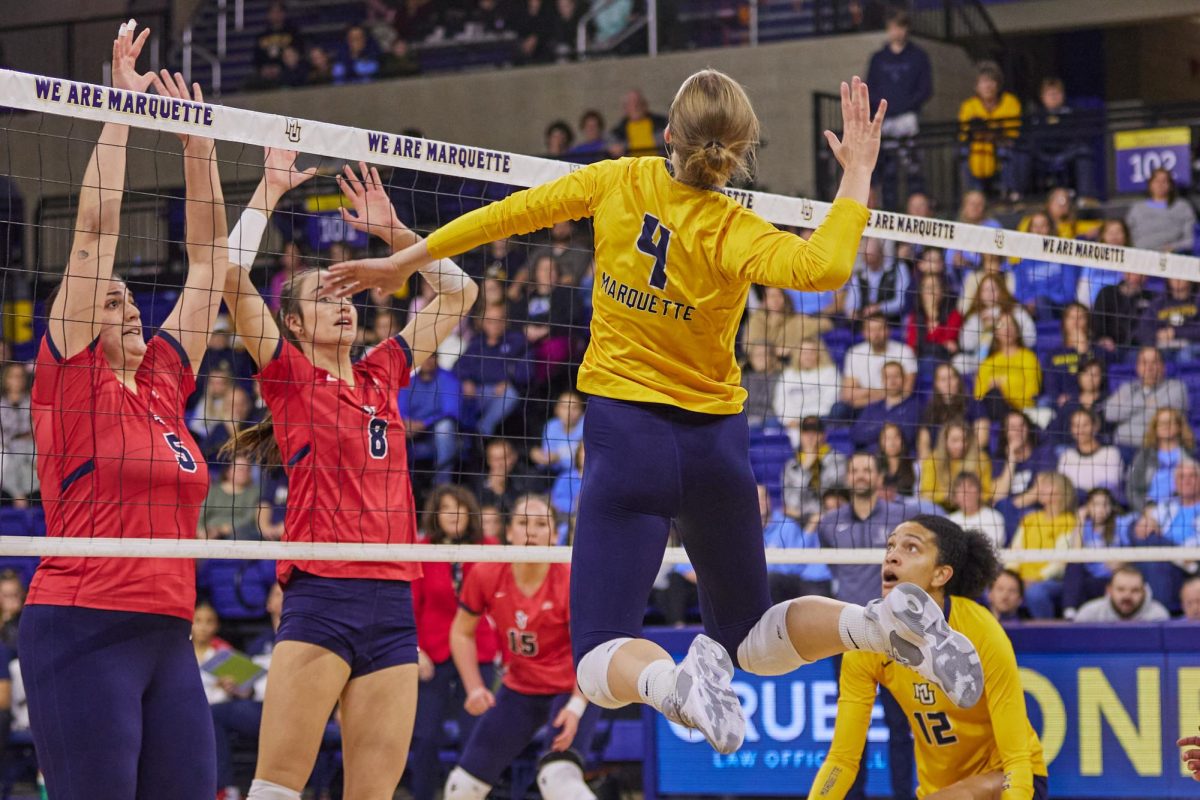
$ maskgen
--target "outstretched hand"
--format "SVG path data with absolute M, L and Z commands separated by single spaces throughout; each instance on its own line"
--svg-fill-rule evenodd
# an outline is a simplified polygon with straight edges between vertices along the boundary
M 182 73 L 177 72 L 172 75 L 168 70 L 164 69 L 157 75 L 151 74 L 152 82 L 156 92 L 162 96 L 204 104 L 204 97 L 199 83 L 193 83 L 190 92 Z M 185 147 L 211 141 L 205 137 L 198 137 L 180 133 L 176 134 Z
M 353 205 L 353 213 L 345 207 L 340 208 L 342 219 L 356 230 L 378 237 L 391 245 L 394 251 L 416 242 L 416 237 L 399 219 L 388 196 L 376 167 L 368 168 L 364 161 L 359 163 L 361 179 L 349 165 L 344 166 L 343 173 L 335 178 L 343 194 Z
M 286 193 L 311 179 L 317 172 L 316 166 L 302 171 L 296 169 L 297 150 L 265 148 L 263 179 L 267 190 L 276 202 Z
M 117 37 L 113 40 L 112 55 L 112 83 L 114 88 L 144 93 L 157 78 L 152 71 L 140 75 L 136 69 L 136 63 L 144 46 L 150 35 L 150 28 L 145 28 L 135 39 L 134 34 L 137 24 L 136 20 L 131 19 L 121 25 Z
M 833 154 L 844 170 L 859 169 L 869 172 L 873 171 L 879 154 L 883 121 L 886 115 L 887 101 L 882 99 L 873 120 L 870 114 L 870 103 L 868 86 L 856 75 L 850 84 L 843 82 L 841 86 L 841 101 L 843 121 L 843 128 L 841 140 L 830 130 L 823 132 Z

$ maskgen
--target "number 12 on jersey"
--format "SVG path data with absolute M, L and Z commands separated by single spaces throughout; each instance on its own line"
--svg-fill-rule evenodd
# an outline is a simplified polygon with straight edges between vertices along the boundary
M 643 228 L 637 242 L 637 247 L 639 251 L 653 258 L 654 262 L 648 284 L 653 288 L 661 290 L 666 288 L 667 280 L 666 265 L 672 232 L 661 224 L 657 218 L 647 212 L 644 216 Z M 654 238 L 656 231 L 658 235 L 657 243 Z

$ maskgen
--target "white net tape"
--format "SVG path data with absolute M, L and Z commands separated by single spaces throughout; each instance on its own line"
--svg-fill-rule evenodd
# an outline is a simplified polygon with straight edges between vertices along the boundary
M 351 162 L 359 161 L 454 177 L 525 187 L 538 185 L 577 169 L 577 165 L 541 158 L 235 108 L 193 103 L 0 69 L 0 97 L 6 107 L 100 123 L 114 122 L 165 133 L 198 133 L 219 140 L 264 147 L 292 149 Z M 452 545 L 385 545 L 381 544 L 172 540 L 127 538 L 72 538 L 14 536 L 0 529 L 0 556 L 132 557 L 396 561 L 515 562 L 569 562 L 570 548 Z M 1016 258 L 1046 259 L 1065 264 L 1192 280 L 1200 275 L 1200 258 L 1176 255 L 880 211 L 874 211 L 866 234 L 881 239 Z M 1007 563 L 1118 561 L 1200 561 L 1200 547 L 1146 547 L 1073 550 L 1004 551 Z M 829 203 L 751 191 L 729 190 L 728 194 L 772 223 L 812 229 L 821 223 L 831 208 Z M 767 559 L 772 564 L 879 564 L 884 556 L 879 549 L 767 549 Z M 668 548 L 665 563 L 687 563 L 683 548 Z

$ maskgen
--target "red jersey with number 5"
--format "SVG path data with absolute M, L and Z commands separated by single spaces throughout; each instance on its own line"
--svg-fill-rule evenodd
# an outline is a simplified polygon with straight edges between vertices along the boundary
M 208 491 L 208 469 L 183 419 L 185 402 L 196 386 L 189 359 L 175 339 L 162 332 L 148 341 L 145 355 L 135 375 L 136 393 L 120 383 L 97 342 L 64 360 L 48 335 L 40 346 L 31 397 L 38 470 L 49 535 L 77 538 L 110 537 L 118 538 L 195 539 L 200 510 Z M 27 603 L 161 614 L 192 619 L 195 602 L 195 567 L 192 559 L 47 557 L 42 560 L 29 588 Z
M 414 544 L 417 526 L 407 461 L 405 431 L 397 404 L 398 390 L 409 383 L 412 362 L 408 344 L 394 336 L 373 349 L 353 366 L 353 387 L 313 364 L 298 348 L 281 338 L 277 353 L 258 375 L 262 396 L 272 415 L 275 435 L 283 458 L 289 486 L 284 539 L 299 542 Z M 280 583 L 286 584 L 294 569 L 330 578 L 366 578 L 410 581 L 422 575 L 418 562 L 280 561 L 276 564 Z
M 540 587 L 531 595 L 527 595 L 517 586 L 510 563 L 483 563 L 475 565 L 464 581 L 460 598 L 461 607 L 475 615 L 488 615 L 495 625 L 501 644 L 508 651 L 507 670 L 502 682 L 510 689 L 528 695 L 547 695 L 574 691 L 575 683 L 569 628 L 569 565 L 552 564 Z

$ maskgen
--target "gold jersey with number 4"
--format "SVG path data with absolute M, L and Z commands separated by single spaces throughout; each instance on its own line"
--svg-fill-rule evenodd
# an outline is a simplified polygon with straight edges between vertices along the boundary
M 1007 634 L 988 610 L 968 599 L 955 596 L 949 602 L 948 626 L 966 636 L 975 646 L 981 660 L 986 691 L 973 708 L 963 709 L 950 702 L 942 691 L 919 674 L 880 654 L 855 651 L 843 655 L 834 740 L 808 796 L 810 800 L 843 798 L 856 779 L 878 686 L 885 687 L 905 712 L 913 732 L 920 798 L 973 776 L 998 771 L 1006 776 L 1001 800 L 1028 800 L 1034 795 L 1034 776 L 1047 776 L 1041 744 L 1028 719 L 1014 651 Z
M 860 202 L 837 199 L 828 217 L 808 241 L 775 227 L 722 192 L 692 187 L 673 178 L 669 162 L 661 158 L 625 158 L 597 163 L 462 216 L 428 237 L 428 249 L 435 258 L 450 257 L 488 242 L 548 227 L 559 221 L 594 218 L 595 258 L 591 339 L 579 373 L 579 388 L 586 393 L 622 400 L 667 404 L 702 413 L 731 414 L 740 412 L 746 396 L 734 354 L 734 343 L 751 283 L 810 291 L 838 290 L 849 277 L 870 212 Z

